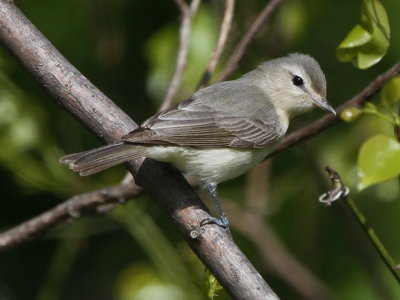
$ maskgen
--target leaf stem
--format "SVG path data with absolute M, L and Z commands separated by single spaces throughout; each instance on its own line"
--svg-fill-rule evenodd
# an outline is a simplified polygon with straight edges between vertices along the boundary
M 325 168 L 332 183 L 332 187 L 327 192 L 320 196 L 319 201 L 323 203 L 327 206 L 330 206 L 335 200 L 343 199 L 343 201 L 347 207 L 351 212 L 366 234 L 393 275 L 400 285 L 400 267 L 391 256 L 382 243 L 373 229 L 368 223 L 366 218 L 355 203 L 351 198 L 347 197 L 349 193 L 349 189 L 344 185 L 339 174 L 332 168 L 328 166 Z
M 393 125 L 394 126 L 398 126 L 399 122 L 399 118 L 393 110 L 389 108 L 388 113 L 388 115 L 379 111 L 377 107 L 373 104 L 369 102 L 368 102 L 363 110 L 363 112 L 369 114 L 374 115 L 383 119 L 387 121 Z M 389 114 L 390 116 L 390 117 L 388 116 Z
M 343 200 L 348 209 L 349 209 L 366 234 L 391 272 L 400 285 L 400 270 L 395 266 L 399 266 L 398 265 L 389 253 L 373 229 L 368 223 L 366 218 L 352 199 L 348 197 L 343 197 Z

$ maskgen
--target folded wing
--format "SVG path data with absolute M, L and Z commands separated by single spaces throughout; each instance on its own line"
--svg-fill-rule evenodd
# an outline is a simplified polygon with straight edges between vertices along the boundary
M 232 116 L 203 104 L 205 103 L 194 104 L 192 99 L 183 102 L 179 105 L 155 115 L 144 123 L 137 129 L 122 138 L 123 141 L 127 143 L 144 144 L 175 145 L 199 147 L 225 147 L 248 148 L 262 148 L 282 137 L 276 127 L 276 120 L 262 120 L 239 116 Z

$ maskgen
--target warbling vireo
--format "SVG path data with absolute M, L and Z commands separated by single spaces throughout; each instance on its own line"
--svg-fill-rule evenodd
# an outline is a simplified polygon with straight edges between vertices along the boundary
M 208 190 L 216 202 L 220 217 L 204 220 L 202 224 L 215 223 L 224 227 L 228 227 L 228 221 L 223 212 L 216 191 L 217 183 L 239 176 L 266 157 L 278 143 L 288 130 L 289 120 L 294 116 L 309 111 L 316 106 L 335 114 L 335 110 L 326 102 L 326 82 L 325 77 L 318 63 L 311 57 L 304 54 L 294 53 L 287 56 L 265 62 L 252 71 L 235 80 L 218 83 L 200 90 L 191 97 L 174 107 L 165 110 L 151 117 L 135 130 L 123 137 L 119 142 L 84 152 L 68 155 L 60 159 L 61 163 L 69 165 L 72 170 L 77 171 L 83 176 L 92 174 L 136 158 L 145 157 L 172 164 L 185 174 L 197 177 Z

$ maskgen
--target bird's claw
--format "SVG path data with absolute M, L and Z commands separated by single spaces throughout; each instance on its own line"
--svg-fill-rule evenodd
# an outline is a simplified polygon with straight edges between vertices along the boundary
M 215 224 L 225 229 L 229 229 L 229 222 L 227 218 L 224 215 L 220 217 L 222 218 L 216 218 L 211 216 L 205 219 L 200 222 L 200 227 L 201 227 L 208 224 Z

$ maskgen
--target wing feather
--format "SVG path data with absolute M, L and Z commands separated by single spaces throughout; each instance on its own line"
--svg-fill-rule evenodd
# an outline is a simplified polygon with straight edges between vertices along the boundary
M 281 138 L 286 130 L 278 127 L 279 121 L 273 105 L 262 91 L 252 86 L 245 86 L 232 82 L 225 82 L 211 88 L 202 90 L 190 98 L 176 106 L 161 112 L 147 120 L 137 129 L 122 138 L 125 143 L 149 144 L 190 146 L 197 147 L 225 147 L 248 148 L 263 148 Z M 261 100 L 264 104 L 260 105 Z
M 258 120 L 253 120 L 243 117 L 226 115 L 222 112 L 213 110 L 202 105 L 189 108 L 190 110 L 178 106 L 155 116 L 148 120 L 139 128 L 122 138 L 122 140 L 127 143 L 173 145 L 200 147 L 226 147 L 249 148 L 262 148 L 275 141 L 280 137 L 279 131 L 275 127 L 273 122 Z

